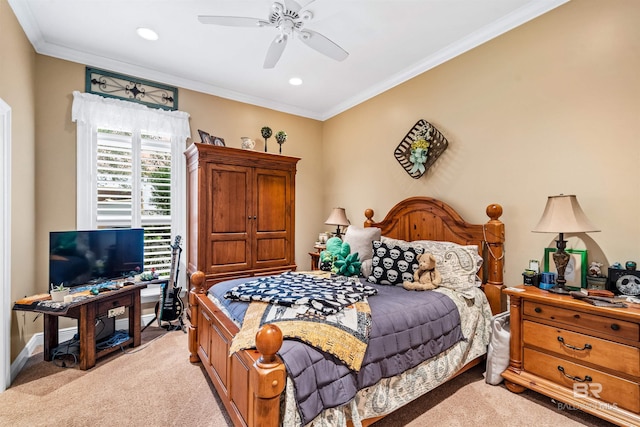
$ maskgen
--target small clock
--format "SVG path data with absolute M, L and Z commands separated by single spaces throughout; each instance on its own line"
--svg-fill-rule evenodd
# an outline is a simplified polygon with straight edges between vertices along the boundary
M 616 269 L 609 268 L 609 272 L 608 289 L 613 291 L 616 293 L 632 296 L 636 296 L 640 295 L 640 271 L 636 270 Z

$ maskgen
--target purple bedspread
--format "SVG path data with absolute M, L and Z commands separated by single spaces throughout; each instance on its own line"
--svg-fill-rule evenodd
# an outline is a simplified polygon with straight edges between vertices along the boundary
M 371 307 L 372 327 L 369 343 L 361 370 L 357 372 L 352 371 L 334 357 L 301 342 L 293 340 L 285 340 L 279 354 L 286 366 L 288 374 L 293 381 L 299 412 L 304 425 L 310 422 L 325 409 L 342 405 L 350 401 L 360 389 L 373 385 L 381 379 L 397 375 L 448 349 L 464 338 L 461 331 L 459 313 L 454 303 L 445 295 L 435 292 L 424 292 L 408 291 L 400 287 L 375 285 L 366 283 L 378 289 L 378 295 L 367 298 Z M 217 284 L 209 290 L 224 305 L 237 322 L 242 322 L 248 303 L 232 302 L 222 298 L 226 290 L 248 279 L 239 279 Z

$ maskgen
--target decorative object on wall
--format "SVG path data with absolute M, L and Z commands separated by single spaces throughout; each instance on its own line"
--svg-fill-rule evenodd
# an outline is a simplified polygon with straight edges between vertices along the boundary
M 407 134 L 396 148 L 394 152 L 394 156 L 400 164 L 411 177 L 415 179 L 419 178 L 429 169 L 448 147 L 448 140 L 434 127 L 429 122 L 420 119 Z
M 214 136 L 211 136 L 214 145 L 218 146 L 222 146 L 222 147 L 226 146 L 223 138 Z
M 198 132 L 200 136 L 201 140 L 202 143 L 209 144 L 213 145 L 213 140 L 210 134 L 202 130 L 198 129 Z
M 90 67 L 86 67 L 85 92 L 107 97 L 119 99 L 143 104 L 150 107 L 168 110 L 178 110 L 178 89 L 174 87 L 125 75 L 115 73 Z
M 255 146 L 255 141 L 252 139 L 248 137 L 241 137 L 242 142 L 241 144 L 241 148 L 244 149 L 249 150 L 253 150 Z
M 542 217 L 532 232 L 556 233 L 559 235 L 556 241 L 557 251 L 551 248 L 545 249 L 545 271 L 551 271 L 548 254 L 553 253 L 553 260 L 558 273 L 558 277 L 554 288 L 548 291 L 560 294 L 569 294 L 564 285 L 582 287 L 586 282 L 586 251 L 565 250 L 567 242 L 564 238 L 564 233 L 583 233 L 600 231 L 590 222 L 581 208 L 575 195 L 565 195 L 561 194 L 556 196 L 549 196 Z M 584 252 L 585 256 L 580 258 L 581 275 L 579 284 L 574 283 L 570 284 L 565 274 L 569 274 L 570 263 L 573 259 L 571 253 L 581 253 Z M 574 268 L 578 268 L 577 261 L 574 261 Z
M 261 134 L 262 136 L 265 140 L 264 151 L 267 152 L 267 141 L 272 135 L 272 131 L 270 127 L 266 126 L 265 126 L 261 128 Z
M 279 152 L 281 155 L 282 151 L 282 143 L 283 145 L 287 138 L 287 135 L 285 131 L 280 130 L 280 131 L 277 132 L 275 136 L 276 140 L 279 145 Z

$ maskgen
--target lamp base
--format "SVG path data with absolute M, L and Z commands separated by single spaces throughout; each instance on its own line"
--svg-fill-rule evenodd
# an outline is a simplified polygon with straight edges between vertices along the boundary
M 560 287 L 556 286 L 549 289 L 547 290 L 552 293 L 566 295 L 570 295 L 570 291 L 563 287 Z

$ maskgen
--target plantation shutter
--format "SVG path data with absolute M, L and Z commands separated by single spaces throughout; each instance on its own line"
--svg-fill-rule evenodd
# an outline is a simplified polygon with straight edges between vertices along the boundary
M 153 268 L 161 275 L 165 276 L 169 274 L 171 259 L 171 245 L 172 201 L 171 172 L 172 168 L 171 140 L 167 137 L 146 135 L 137 136 L 131 133 L 98 128 L 97 137 L 96 166 L 96 228 L 145 228 L 145 271 Z

